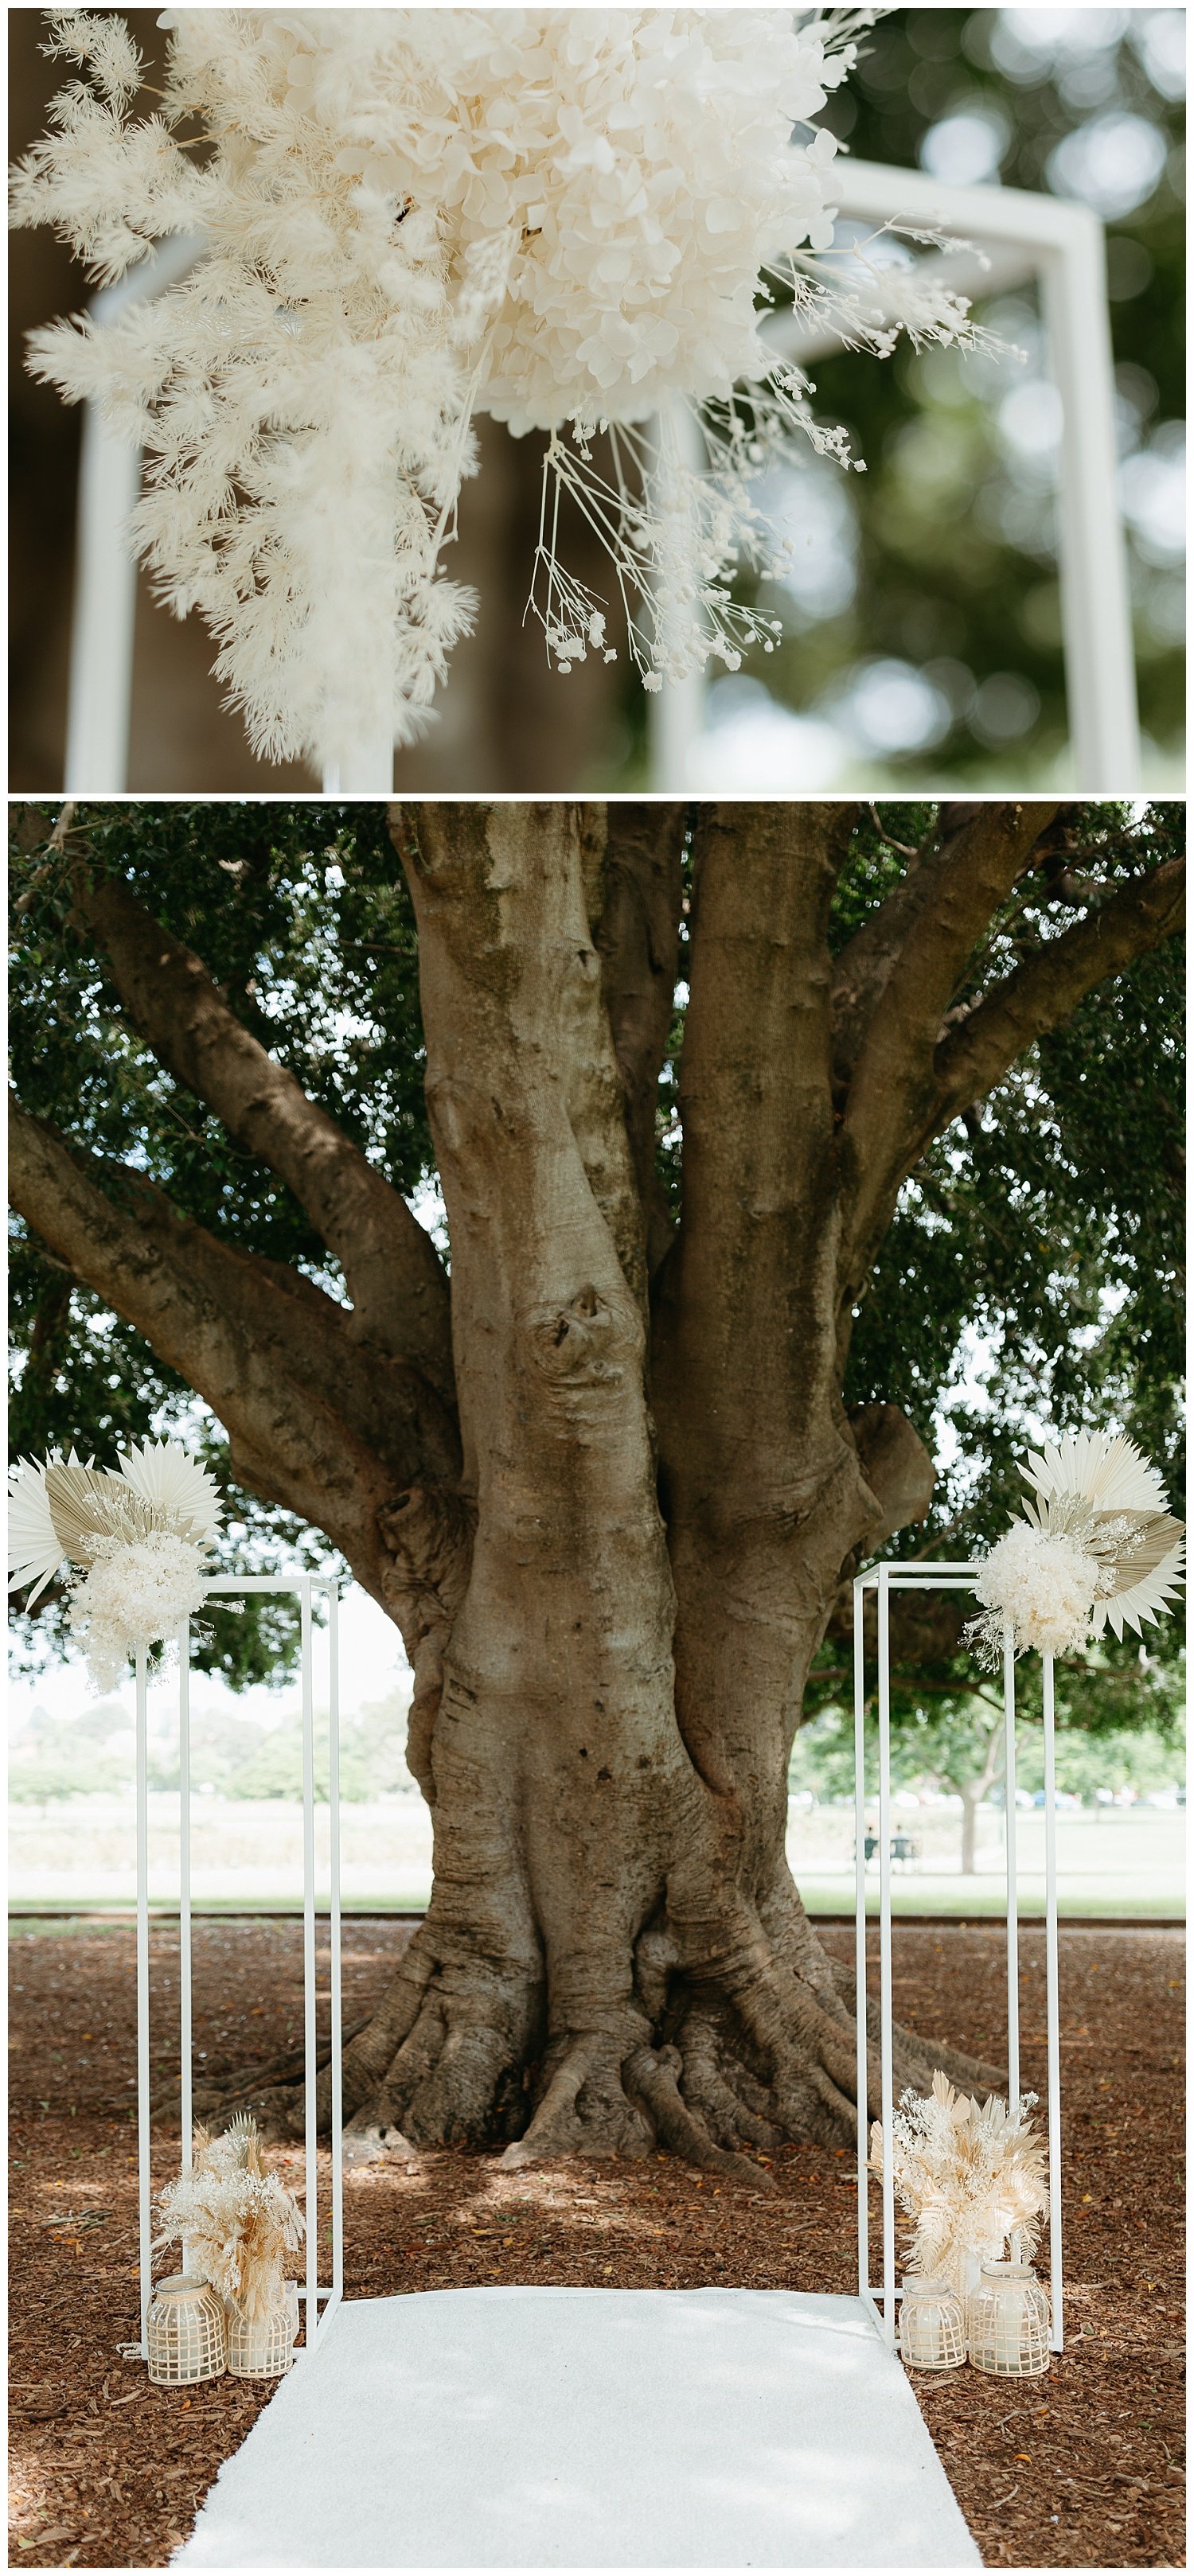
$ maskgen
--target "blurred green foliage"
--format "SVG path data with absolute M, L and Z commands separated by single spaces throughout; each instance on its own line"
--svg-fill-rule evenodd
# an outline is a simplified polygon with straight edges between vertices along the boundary
M 782 510 L 796 541 L 796 581 L 765 591 L 786 632 L 776 654 L 711 687 L 710 721 L 774 702 L 837 726 L 855 746 L 855 767 L 840 774 L 881 786 L 1026 788 L 1051 782 L 1067 733 L 1057 560 L 1056 449 L 1035 291 L 1024 287 L 975 304 L 975 316 L 1008 347 L 1003 357 L 903 345 L 889 361 L 847 352 L 814 362 L 817 419 L 847 427 L 863 475 L 810 459 L 787 475 Z M 957 179 L 1079 197 L 1105 216 L 1122 469 L 1142 716 L 1154 785 L 1176 773 L 1184 703 L 1181 469 L 1184 446 L 1184 90 L 1179 11 L 1141 8 L 1010 9 L 893 9 L 863 38 L 857 67 L 820 117 L 857 158 Z
M 36 1708 L 13 1739 L 9 1767 L 9 1795 L 19 1803 L 42 1803 L 68 1796 L 129 1791 L 134 1781 L 134 1735 L 131 1712 L 114 1699 L 73 1710 L 68 1720 Z M 302 1732 L 298 1706 L 279 1709 L 276 1714 L 200 1702 L 191 1713 L 192 1793 L 214 1792 L 231 1799 L 301 1801 L 303 1792 Z M 418 1795 L 403 1758 L 408 1706 L 406 1694 L 397 1691 L 381 1701 L 366 1704 L 341 1723 L 339 1738 L 340 1799 L 352 1804 L 400 1792 Z M 152 1701 L 148 1773 L 151 1790 L 177 1790 L 179 1783 L 176 1730 L 171 1719 L 157 1736 Z M 314 1774 L 316 1803 L 328 1801 L 329 1741 L 327 1713 L 316 1708 L 314 1723 Z
M 1153 1679 L 1137 1723 L 1096 1732 L 1062 1723 L 1056 1738 L 1056 1784 L 1059 1790 L 1092 1802 L 1099 1790 L 1133 1789 L 1139 1796 L 1178 1787 L 1185 1773 L 1185 1731 L 1180 1699 Z M 911 1708 L 892 1735 L 892 1789 L 911 1786 L 959 1794 L 980 1776 L 991 1730 L 1001 1727 L 1001 1717 L 958 1703 L 943 1711 Z M 828 1803 L 854 1796 L 853 1717 L 843 1709 L 828 1708 L 799 1731 L 789 1764 L 789 1788 Z M 1017 1746 L 1017 1786 L 1034 1795 L 1043 1785 L 1043 1743 L 1035 1729 L 1020 1728 Z M 873 1798 L 878 1792 L 878 1762 L 871 1728 L 865 1772 L 866 1795 Z M 1002 1764 L 997 1759 L 992 1777 L 991 1803 L 1002 1803 Z

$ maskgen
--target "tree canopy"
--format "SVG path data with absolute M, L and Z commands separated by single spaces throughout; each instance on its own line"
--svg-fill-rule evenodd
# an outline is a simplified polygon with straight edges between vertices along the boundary
M 907 1182 L 857 1314 L 845 1388 L 847 1404 L 899 1403 L 936 1458 L 937 1486 L 929 1521 L 894 1542 L 907 1551 L 960 1554 L 999 1524 L 1019 1492 L 1016 1457 L 1041 1429 L 1108 1423 L 1130 1430 L 1180 1494 L 1181 1000 L 1179 944 L 1169 939 L 1093 990 L 928 1148 Z M 203 959 L 241 1021 L 395 1186 L 435 1221 L 435 1163 L 427 1121 L 414 918 L 381 806 L 185 804 L 76 807 L 92 869 L 122 882 Z M 47 849 L 56 809 L 26 807 L 18 820 L 12 883 L 16 912 L 12 1015 L 14 1080 L 25 1107 L 108 1165 L 143 1175 L 219 1239 L 292 1266 L 344 1300 L 343 1272 L 286 1184 L 160 1063 L 122 1002 L 102 946 L 74 915 L 67 845 Z M 224 1434 L 181 1378 L 18 1223 L 13 1243 L 13 1453 L 72 1445 L 106 1458 L 120 1441 L 178 1426 L 199 1439 L 229 1494 L 228 1561 L 261 1561 L 278 1549 L 328 1563 L 324 1537 L 233 1484 Z M 1181 808 L 1085 802 L 1062 809 L 1045 864 L 1000 907 L 959 1004 L 1181 845 Z M 896 803 L 859 811 L 834 901 L 830 945 L 839 954 L 933 828 L 933 806 Z M 1154 1684 L 1141 1704 L 1135 1640 L 1100 1656 L 1098 1685 L 1078 1671 L 1063 1679 L 1063 1703 L 1082 1723 L 1113 1726 L 1156 1715 L 1177 1622 L 1149 1636 Z M 215 1619 L 203 1654 L 236 1684 L 276 1671 L 294 1646 L 288 1609 L 273 1603 Z M 657 1100 L 658 1175 L 674 1203 L 682 1155 L 676 1092 L 687 995 L 683 925 L 674 1024 Z M 949 1630 L 922 1636 L 916 1675 L 942 1698 L 966 1685 Z M 843 1653 L 830 1634 L 809 1687 L 810 1715 L 840 1698 Z M 62 1605 L 25 1624 L 27 1651 L 44 1653 Z M 900 1706 L 915 1725 L 915 1691 Z
M 388 1991 L 345 2055 L 345 2107 L 379 2151 L 494 2137 L 512 2161 L 668 2145 L 725 2171 L 783 2135 L 846 2141 L 859 2120 L 850 1972 L 818 1943 L 787 1864 L 787 1766 L 800 1720 L 834 1694 L 859 1554 L 889 1541 L 959 1554 L 1008 1499 L 1014 1444 L 1071 1420 L 1125 1420 L 1174 1469 L 1166 1281 L 1172 1278 L 1175 1006 L 1167 960 L 1183 916 L 1178 814 L 1162 809 L 1004 801 L 924 806 L 436 801 L 388 809 L 66 809 L 20 816 L 13 1198 L 36 1234 L 21 1401 L 79 1437 L 68 1345 L 81 1332 L 106 1432 L 127 1396 L 107 1308 L 136 1325 L 163 1365 L 139 1361 L 139 1401 L 166 1417 L 195 1392 L 229 1434 L 224 1474 L 254 1495 L 257 1546 L 279 1505 L 332 1547 L 401 1630 L 413 1674 L 406 1761 L 433 1815 L 433 1894 Z M 897 1650 L 910 1715 L 973 1694 L 954 1595 L 910 1599 Z M 1064 1692 L 1154 1714 L 1132 1642 L 1064 1658 Z M 901 2029 L 895 2080 L 999 2083 L 999 2072 Z M 289 2136 L 307 2116 L 285 2082 L 239 2086 Z M 48 1253 L 59 1347 L 49 1359 L 33 1268 Z M 211 1652 L 235 1665 L 254 1650 L 214 1634 Z M 452 1250 L 434 1241 L 435 1166 Z

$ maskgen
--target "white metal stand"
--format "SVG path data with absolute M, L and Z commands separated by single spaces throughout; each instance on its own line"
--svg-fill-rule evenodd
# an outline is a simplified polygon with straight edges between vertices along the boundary
M 897 2305 L 893 2137 L 893 2054 L 890 1781 L 890 1597 L 892 1590 L 974 1590 L 977 1565 L 896 1560 L 873 1567 L 854 1579 L 854 1659 L 856 1960 L 858 2255 L 859 2292 L 890 2348 L 895 2348 Z M 881 2282 L 871 2283 L 869 2183 L 865 1777 L 866 1703 L 865 1596 L 871 1590 L 877 1595 L 877 1706 L 879 1769 L 880 2110 L 883 2132 L 881 2187 Z M 1051 2348 L 1063 2350 L 1060 2075 L 1053 1658 L 1042 1658 L 1046 1872 L 1046 1974 L 1047 2098 L 1050 2205 Z M 1020 2091 L 1018 1924 L 1015 1817 L 1016 1752 L 1015 1665 L 1010 1630 L 1005 1631 L 1003 1669 L 1007 1899 L 1008 2093 L 1013 2102 Z
M 392 735 L 380 735 L 358 758 L 325 768 L 322 775 L 323 794 L 344 798 L 360 796 L 389 798 L 393 791 L 394 745 Z
M 1140 754 L 1126 553 L 1118 498 L 1113 375 L 1102 227 L 1091 211 L 1042 194 L 991 187 L 948 188 L 926 175 L 843 158 L 834 166 L 833 193 L 841 215 L 883 222 L 907 218 L 971 239 L 987 264 L 964 252 L 934 261 L 960 290 L 974 295 L 1038 279 L 1053 371 L 1063 408 L 1059 567 L 1075 787 L 1083 793 L 1138 785 Z M 127 787 L 136 577 L 124 530 L 139 489 L 140 458 L 106 426 L 95 404 L 86 406 L 80 474 L 76 588 L 71 645 L 65 788 L 71 793 L 123 792 Z M 657 793 L 689 788 L 692 748 L 701 730 L 704 690 L 699 680 L 663 688 L 648 703 L 651 785 Z M 205 247 L 200 238 L 171 238 L 89 308 L 98 321 L 177 282 Z M 328 767 L 321 782 L 326 795 L 389 797 L 393 784 L 393 741 L 380 738 L 355 760 Z M 790 322 L 777 324 L 777 343 L 802 363 L 835 348 L 834 339 Z
M 966 239 L 974 250 L 935 256 L 926 264 L 971 298 L 1037 281 L 1053 376 L 1062 404 L 1059 505 L 1059 579 L 1075 789 L 1084 792 L 1131 789 L 1139 784 L 1140 746 L 1126 551 L 1118 493 L 1114 378 L 1102 225 L 1091 210 L 1042 194 L 990 186 L 948 187 L 925 174 L 844 158 L 833 165 L 832 194 L 841 215 L 881 224 L 904 219 Z M 664 713 L 666 690 L 650 702 L 653 789 L 672 792 L 690 787 L 690 758 L 702 721 L 699 694 L 689 691 L 682 710 Z M 776 349 L 803 366 L 840 346 L 831 332 L 781 316 L 767 330 Z M 882 275 L 867 296 L 868 315 L 876 321 L 897 319 L 899 306 L 884 307 Z
M 338 1723 L 338 1586 L 332 1578 L 306 1576 L 222 1578 L 205 1584 L 205 1598 L 276 1593 L 297 1595 L 300 1604 L 302 1741 L 303 1747 L 305 2164 L 306 2280 L 298 2292 L 305 2316 L 305 2352 L 311 2352 L 343 2296 L 342 2032 Z M 332 2266 L 330 2284 L 319 2283 L 315 1920 L 316 1916 L 313 1643 L 313 1595 L 326 1598 L 329 1654 L 329 1886 Z M 152 2288 L 151 2209 L 147 1659 L 143 1649 L 136 1656 L 137 2017 L 140 2323 L 139 2352 L 147 2359 L 147 2319 Z M 179 1676 L 180 1829 L 179 1884 L 181 2129 L 183 2169 L 190 2169 L 193 2156 L 189 1676 L 190 1622 L 178 1632 Z
M 64 783 L 67 793 L 103 793 L 127 787 L 135 629 L 136 569 L 126 531 L 140 488 L 141 452 L 116 438 L 93 401 L 84 408 L 79 475 L 75 591 L 71 634 Z

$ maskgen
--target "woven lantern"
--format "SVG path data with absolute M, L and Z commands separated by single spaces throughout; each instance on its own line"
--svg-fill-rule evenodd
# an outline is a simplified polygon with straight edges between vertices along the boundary
M 249 2323 L 233 2309 L 228 2310 L 228 2370 L 231 2375 L 247 2378 L 274 2379 L 286 2374 L 292 2366 L 299 2324 L 297 2284 L 290 2280 L 283 2284 L 283 2295 L 263 2316 Z
M 965 2362 L 967 2349 L 965 2315 L 962 2299 L 945 2281 L 914 2274 L 904 2276 L 899 2316 L 899 2349 L 906 2368 L 940 2371 L 957 2368 Z
M 147 2330 L 148 2369 L 150 2381 L 163 2386 L 187 2386 L 222 2375 L 228 2365 L 224 2305 L 209 2284 L 194 2274 L 180 2274 L 166 2278 L 155 2286 L 148 2311 Z
M 1049 2369 L 1049 2298 L 1029 2264 L 1007 2261 L 983 2263 L 978 2289 L 972 2294 L 969 2307 L 969 2351 L 974 2368 L 996 2377 L 1042 2376 Z

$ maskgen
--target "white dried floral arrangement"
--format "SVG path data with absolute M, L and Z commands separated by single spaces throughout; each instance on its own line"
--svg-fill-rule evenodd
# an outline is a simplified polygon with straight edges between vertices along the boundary
M 193 237 L 197 256 L 183 281 L 101 323 L 83 315 L 33 334 L 32 367 L 72 401 L 91 396 L 147 460 L 134 537 L 175 610 L 199 609 L 220 646 L 215 666 L 263 756 L 340 763 L 379 741 L 413 739 L 477 602 L 440 569 L 463 477 L 475 470 L 474 417 L 550 432 L 531 602 L 559 671 L 596 650 L 611 659 L 605 604 L 571 577 L 557 556 L 560 498 L 567 491 L 609 552 L 634 658 L 650 690 L 775 639 L 776 625 L 732 600 L 736 561 L 783 568 L 751 491 L 757 469 L 801 432 L 846 463 L 845 434 L 813 423 L 807 378 L 777 358 L 761 327 L 777 299 L 829 320 L 843 344 L 888 354 L 899 332 L 875 321 L 866 248 L 830 267 L 832 135 L 792 140 L 846 75 L 873 9 L 187 9 L 166 10 L 170 57 L 157 113 L 133 113 L 144 67 L 126 23 L 114 12 L 49 11 L 49 47 L 85 69 L 52 103 L 49 132 L 14 173 L 14 221 L 52 224 L 104 283 L 120 278 L 166 236 Z M 913 263 L 884 273 L 911 339 L 973 339 L 966 303 Z M 701 471 L 680 415 L 698 418 Z
M 1013 2107 L 994 2095 L 984 2104 L 958 2092 L 939 2069 L 927 2097 L 907 2090 L 892 2123 L 892 2158 L 895 2195 L 910 2225 L 909 2269 L 927 2278 L 944 2280 L 964 2298 L 977 2286 L 982 2263 L 1003 2259 L 1005 2244 L 1012 2243 L 1013 2259 L 1024 2260 L 1034 2251 L 1049 2207 L 1046 2149 L 1028 2116 L 1038 2096 L 1025 2093 Z M 883 2124 L 872 2123 L 869 2169 L 883 2172 Z
M 186 2270 L 205 2279 L 247 2325 L 263 2324 L 275 2313 L 283 2298 L 285 2256 L 301 2247 L 305 2238 L 304 2216 L 278 2176 L 263 2165 L 258 2129 L 250 2114 L 238 2114 L 223 2134 L 214 2138 L 200 2126 L 193 2132 L 193 2163 L 159 2197 L 161 2228 L 153 2243 L 155 2253 L 176 2242 L 185 2245 Z
M 1166 1614 L 1182 1569 L 1185 1527 L 1169 1513 L 1167 1494 L 1159 1474 L 1126 1436 L 1095 1432 L 1067 1436 L 1032 1454 L 1021 1473 L 1036 1495 L 984 1559 L 976 1590 L 984 1611 L 964 1629 L 964 1640 L 990 1670 L 1000 1666 L 1007 1621 L 1016 1655 L 1031 1649 L 1056 1656 L 1077 1653 L 1108 1624 L 1118 1637 Z
M 170 1640 L 203 1603 L 205 1562 L 222 1515 L 214 1478 L 175 1442 L 146 1440 L 134 1445 L 113 1472 L 81 1460 L 73 1448 L 68 1459 L 20 1460 L 10 1475 L 8 1527 L 10 1591 L 30 1586 L 26 1607 L 64 1570 L 71 1595 L 70 1626 L 84 1647 L 92 1683 L 101 1692 L 117 1685 L 130 1655 Z

